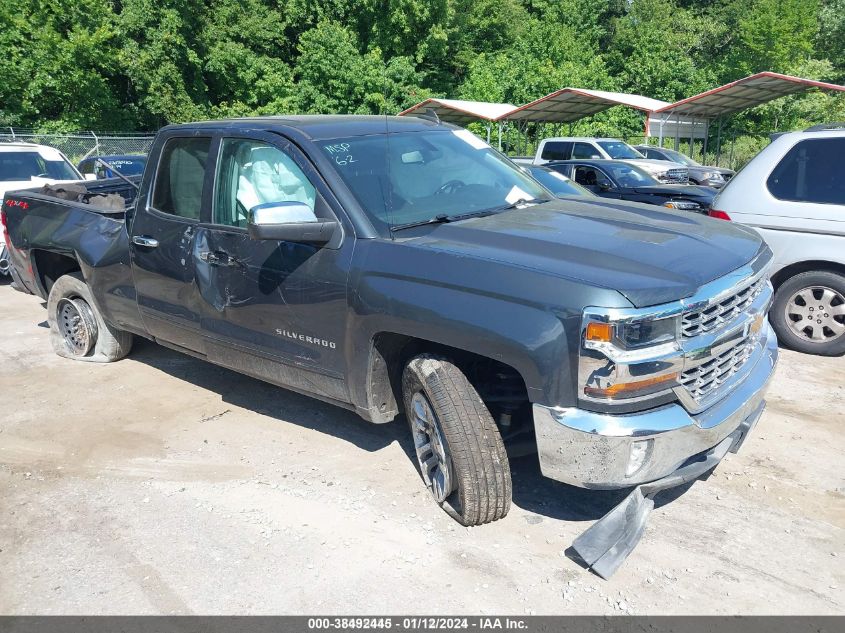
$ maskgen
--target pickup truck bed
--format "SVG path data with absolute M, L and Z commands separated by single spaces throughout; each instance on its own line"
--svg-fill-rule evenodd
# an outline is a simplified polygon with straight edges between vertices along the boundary
M 46 299 L 52 284 L 65 273 L 78 268 L 90 282 L 92 290 L 106 318 L 131 332 L 142 333 L 144 328 L 135 302 L 129 258 L 129 247 L 125 225 L 126 211 L 132 208 L 137 190 L 119 178 L 98 181 L 83 181 L 77 184 L 86 190 L 82 201 L 62 199 L 68 185 L 10 192 L 7 196 L 5 210 L 10 241 L 18 251 L 26 249 L 32 266 L 44 274 L 21 275 L 12 267 L 12 274 L 18 285 L 27 291 Z M 125 199 L 125 206 L 120 210 L 102 208 L 89 202 L 93 196 L 103 196 L 116 193 Z M 15 205 L 9 205 L 8 200 L 15 200 Z

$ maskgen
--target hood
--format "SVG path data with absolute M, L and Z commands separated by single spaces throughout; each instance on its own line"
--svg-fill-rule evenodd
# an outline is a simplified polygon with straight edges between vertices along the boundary
M 661 209 L 655 206 L 611 201 L 580 201 L 570 198 L 472 219 L 426 227 L 425 235 L 408 239 L 417 247 L 435 249 L 452 255 L 497 261 L 620 292 L 637 308 L 674 301 L 692 295 L 699 287 L 748 263 L 765 245 L 754 230 L 696 214 Z
M 687 170 L 687 166 L 676 162 L 653 159 L 626 159 L 624 161 L 639 167 L 653 174 L 666 172 L 671 169 L 680 169 Z
M 640 187 L 635 187 L 634 192 L 642 194 L 680 197 L 712 199 L 716 195 L 716 190 L 711 187 L 695 185 L 668 185 L 656 185 Z

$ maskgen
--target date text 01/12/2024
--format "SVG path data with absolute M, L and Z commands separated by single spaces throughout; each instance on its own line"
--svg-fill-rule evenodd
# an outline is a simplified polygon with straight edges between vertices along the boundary
M 523 630 L 528 627 L 524 619 L 507 617 L 502 618 L 498 617 L 453 618 L 445 617 L 406 617 L 401 619 L 387 618 L 371 618 L 361 617 L 349 618 L 341 617 L 339 618 L 309 618 L 308 623 L 308 630 L 333 629 L 345 630 L 350 629 L 366 630 L 371 629 L 394 630 L 466 630 L 470 629 L 487 630 Z

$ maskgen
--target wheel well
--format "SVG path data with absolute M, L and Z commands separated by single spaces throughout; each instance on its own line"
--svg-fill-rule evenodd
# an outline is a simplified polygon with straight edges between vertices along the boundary
M 791 277 L 805 272 L 816 271 L 834 272 L 845 276 L 845 265 L 839 263 L 827 261 L 803 261 L 792 264 L 781 269 L 772 275 L 772 285 L 776 289 Z
M 425 353 L 441 356 L 450 360 L 462 371 L 479 394 L 496 422 L 503 431 L 515 429 L 525 416 L 526 412 L 530 420 L 530 404 L 525 382 L 517 370 L 501 361 L 449 346 L 413 337 L 389 333 L 380 333 L 374 337 L 369 368 L 368 383 L 371 411 L 378 412 L 377 417 L 387 421 L 402 411 L 402 398 L 401 387 L 402 373 L 407 362 L 415 356 Z
M 79 263 L 75 257 L 43 250 L 34 250 L 32 253 L 33 261 L 38 277 L 38 279 L 47 296 L 56 280 L 62 276 L 72 272 L 76 272 L 81 270 Z

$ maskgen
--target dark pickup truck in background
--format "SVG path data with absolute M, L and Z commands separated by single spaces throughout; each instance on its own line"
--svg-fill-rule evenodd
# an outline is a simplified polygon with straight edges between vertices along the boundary
M 772 294 L 766 273 L 772 254 L 754 231 L 706 217 L 598 198 L 556 200 L 546 189 L 466 130 L 419 118 L 329 116 L 259 118 L 169 126 L 158 133 L 136 195 L 132 183 L 116 179 L 97 182 L 97 194 L 120 193 L 126 200 L 125 210 L 98 210 L 84 194 L 71 201 L 35 191 L 10 192 L 1 208 L 18 287 L 46 299 L 53 346 L 59 355 L 80 360 L 114 361 L 129 353 L 134 335 L 353 410 L 369 421 L 384 424 L 403 411 L 408 418 L 422 476 L 437 502 L 462 524 L 476 525 L 504 517 L 512 500 L 507 446 L 535 442 L 544 475 L 585 488 L 634 488 L 626 500 L 575 542 L 578 555 L 600 575 L 610 576 L 635 545 L 656 491 L 696 478 L 740 445 L 764 408 L 763 395 L 777 357 L 776 341 L 765 318 Z

